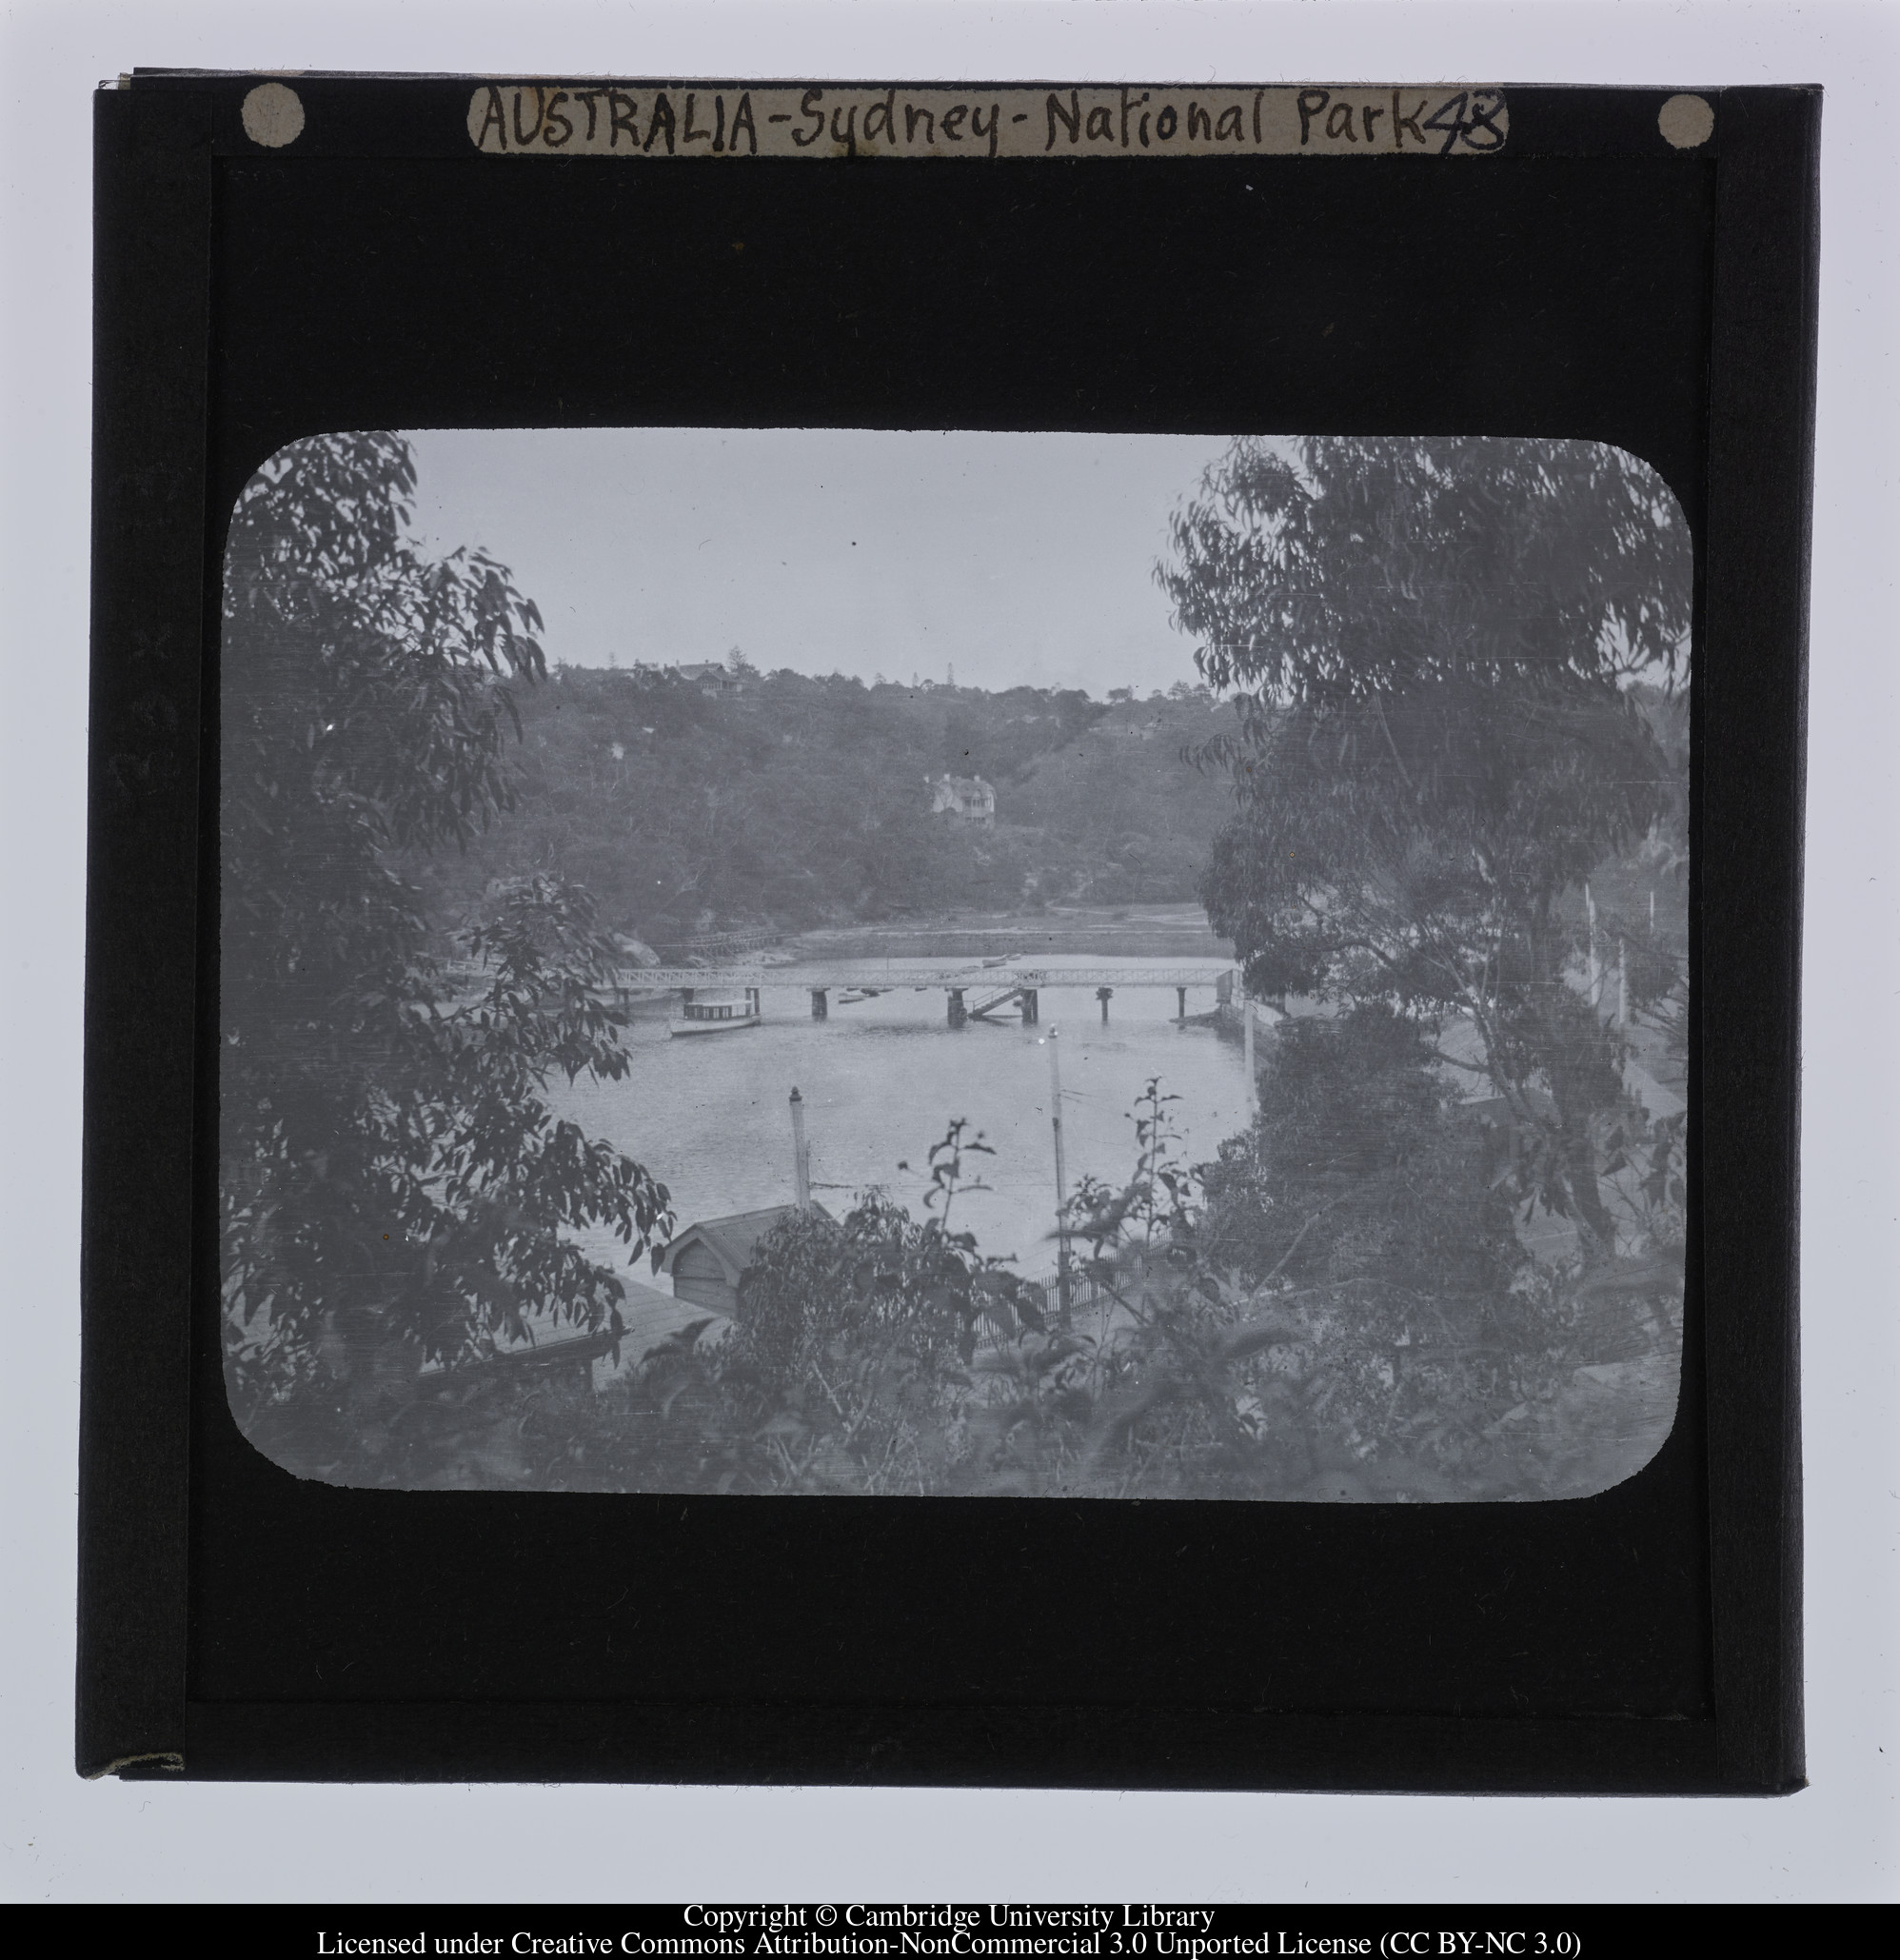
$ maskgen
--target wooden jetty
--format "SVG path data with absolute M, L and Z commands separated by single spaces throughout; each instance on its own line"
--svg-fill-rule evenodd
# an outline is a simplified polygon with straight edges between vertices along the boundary
M 866 972 L 862 961 L 765 966 L 647 967 L 627 969 L 622 985 L 628 992 L 679 992 L 689 1001 L 698 990 L 745 991 L 754 998 L 764 989 L 803 990 L 809 994 L 812 1019 L 828 1020 L 832 992 L 941 989 L 946 995 L 948 1024 L 959 1028 L 972 1020 L 991 1020 L 1013 1004 L 1026 1025 L 1039 1021 L 1039 993 L 1054 988 L 1080 988 L 1095 992 L 1105 1023 L 1112 992 L 1121 988 L 1172 988 L 1177 993 L 1179 1017 L 1186 1019 L 1188 989 L 1208 987 L 1223 998 L 1235 986 L 1233 960 L 1053 967 L 1011 960 L 973 965 L 969 962 Z M 974 992 L 983 996 L 974 1006 L 967 998 Z

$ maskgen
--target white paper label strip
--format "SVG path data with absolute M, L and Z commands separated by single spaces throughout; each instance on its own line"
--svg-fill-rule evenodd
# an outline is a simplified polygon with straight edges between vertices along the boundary
M 1496 88 L 1213 89 L 1168 87 L 758 86 L 708 82 L 665 84 L 596 81 L 492 82 L 476 88 L 466 120 L 470 138 L 483 153 L 518 156 L 923 158 L 1182 157 L 1221 155 L 1481 156 L 1505 148 L 1509 126 L 1504 93 Z

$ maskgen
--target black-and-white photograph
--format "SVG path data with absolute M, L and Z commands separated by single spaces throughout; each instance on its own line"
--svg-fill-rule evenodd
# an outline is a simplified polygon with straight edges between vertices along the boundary
M 1472 438 L 626 428 L 338 432 L 281 449 L 239 497 L 225 560 L 221 696 L 220 1218 L 226 1375 L 234 1418 L 259 1452 L 298 1477 L 388 1489 L 1433 1503 L 1583 1497 L 1636 1475 L 1670 1435 L 1678 1398 L 1685 1261 L 1691 538 L 1672 492 L 1640 459 L 1596 442 Z

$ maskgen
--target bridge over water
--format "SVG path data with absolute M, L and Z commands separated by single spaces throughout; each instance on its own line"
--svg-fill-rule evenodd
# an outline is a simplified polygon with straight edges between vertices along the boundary
M 1236 970 L 1233 960 L 1169 963 L 1112 964 L 1055 967 L 1009 959 L 990 966 L 967 961 L 942 965 L 875 968 L 863 960 L 781 966 L 661 967 L 626 969 L 623 983 L 631 990 L 806 988 L 894 991 L 902 988 L 963 988 L 1004 984 L 1019 987 L 1079 987 L 1212 986 Z
M 743 992 L 754 1005 L 764 989 L 808 991 L 813 1019 L 828 1019 L 830 993 L 848 989 L 861 994 L 940 989 L 947 995 L 948 1019 L 953 1026 L 1017 1005 L 1025 1024 L 1039 1020 L 1039 993 L 1055 987 L 1095 990 L 1106 1021 L 1109 997 L 1120 987 L 1173 988 L 1183 1019 L 1188 989 L 1211 989 L 1224 999 L 1237 980 L 1232 960 L 1054 966 L 1005 958 L 991 963 L 955 962 L 878 968 L 863 960 L 776 966 L 662 967 L 628 969 L 623 982 L 629 991 L 677 991 L 689 998 L 699 990 Z M 967 998 L 974 992 L 986 997 L 973 1005 Z

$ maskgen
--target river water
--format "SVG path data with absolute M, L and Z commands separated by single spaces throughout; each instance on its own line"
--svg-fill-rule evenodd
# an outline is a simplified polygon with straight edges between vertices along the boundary
M 894 960 L 826 963 L 894 990 L 847 1005 L 833 991 L 828 1020 L 811 1020 L 808 990 L 793 981 L 763 990 L 763 1024 L 729 1034 L 672 1039 L 665 1022 L 672 1001 L 643 1004 L 625 1035 L 633 1070 L 621 1083 L 557 1083 L 551 1101 L 591 1136 L 611 1141 L 670 1188 L 680 1227 L 699 1218 L 791 1202 L 795 1190 L 789 1095 L 795 1085 L 804 1100 L 814 1198 L 840 1216 L 865 1188 L 880 1184 L 922 1218 L 929 1149 L 961 1117 L 997 1154 L 965 1160 L 990 1189 L 959 1195 L 951 1225 L 975 1232 L 980 1252 L 1018 1257 L 1017 1270 L 1034 1277 L 1053 1270 L 1055 1193 L 1048 1038 L 1059 1036 L 1068 1189 L 1086 1173 L 1116 1185 L 1127 1180 L 1138 1154 L 1132 1112 L 1149 1079 L 1158 1076 L 1188 1161 L 1206 1159 L 1249 1119 L 1239 1039 L 1201 1021 L 1178 1024 L 1173 986 L 1118 987 L 1103 1027 L 1093 987 L 1043 987 L 1038 1025 L 1023 1027 L 1014 1007 L 996 1021 L 950 1029 L 942 985 L 917 991 L 904 976 L 941 961 Z M 1104 963 L 1098 956 L 1038 959 L 1046 973 Z M 1211 982 L 1189 990 L 1189 1016 L 1207 1015 L 1215 1003 Z M 598 1257 L 625 1257 L 609 1234 L 583 1235 Z M 1117 968 L 1170 971 L 1183 960 L 1116 959 Z M 999 989 L 973 976 L 966 995 L 972 1005 Z

